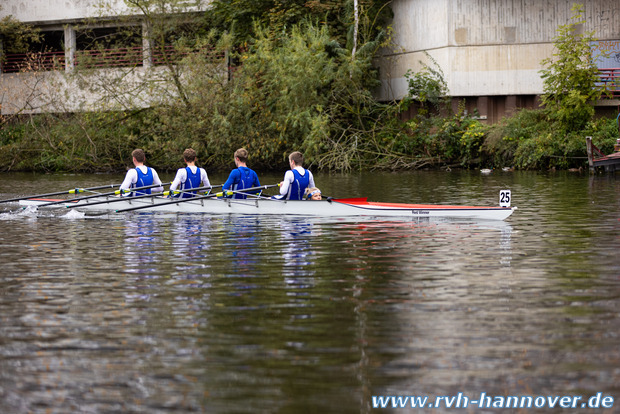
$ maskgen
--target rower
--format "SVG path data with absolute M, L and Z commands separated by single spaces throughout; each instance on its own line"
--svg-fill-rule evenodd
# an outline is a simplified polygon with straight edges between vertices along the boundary
M 289 156 L 289 164 L 291 169 L 286 172 L 283 180 L 280 184 L 280 195 L 273 197 L 277 199 L 296 200 L 302 200 L 306 189 L 310 187 L 315 187 L 314 179 L 312 173 L 303 167 L 304 158 L 302 152 L 294 151 Z
M 257 175 L 255 171 L 247 167 L 248 151 L 244 148 L 238 148 L 234 154 L 234 160 L 236 168 L 232 170 L 227 180 L 222 187 L 223 191 L 223 194 L 227 194 L 227 190 L 235 191 L 231 198 L 240 199 L 247 199 L 247 194 L 240 193 L 245 189 L 255 187 L 260 187 L 260 183 Z M 253 191 L 250 193 L 257 193 L 260 191 Z
M 126 192 L 131 188 L 145 187 L 159 184 L 159 187 L 151 188 L 129 193 L 128 196 L 134 196 L 150 194 L 152 190 L 156 192 L 162 192 L 163 188 L 162 183 L 155 169 L 148 167 L 144 164 L 146 160 L 145 154 L 142 149 L 135 149 L 132 153 L 132 160 L 135 168 L 129 169 L 127 172 L 124 180 L 120 187 L 121 195 Z
M 181 198 L 190 198 L 196 196 L 196 191 L 185 191 L 187 190 L 200 187 L 201 182 L 204 187 L 211 187 L 205 168 L 198 168 L 195 164 L 197 155 L 195 150 L 188 148 L 183 153 L 183 159 L 187 166 L 178 170 L 174 179 L 170 186 L 170 197 L 175 197 L 174 192 L 180 186 L 180 190 L 184 190 L 180 195 Z

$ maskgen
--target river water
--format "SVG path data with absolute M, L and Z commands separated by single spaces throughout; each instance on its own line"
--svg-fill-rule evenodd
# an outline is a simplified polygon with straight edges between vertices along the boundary
M 591 412 L 579 407 L 592 396 L 620 398 L 620 178 L 612 175 L 497 171 L 485 176 L 476 171 L 424 172 L 315 175 L 324 194 L 340 197 L 365 196 L 376 201 L 496 205 L 500 189 L 510 189 L 517 210 L 507 221 L 334 219 L 134 213 L 93 219 L 64 211 L 24 211 L 14 204 L 0 204 L 0 413 L 287 413 L 317 412 L 362 413 L 391 411 L 373 408 L 373 396 L 451 396 L 461 394 L 475 400 L 484 392 L 488 396 L 581 396 L 576 412 Z M 1 174 L 0 199 L 121 182 L 119 175 Z M 461 412 L 514 412 L 470 406 Z M 262 184 L 278 183 L 280 176 L 261 175 Z M 225 181 L 226 176 L 212 175 L 213 184 Z M 620 400 L 611 408 L 595 412 L 617 412 Z M 431 412 L 454 412 L 441 406 Z M 160 174 L 165 182 L 173 174 Z

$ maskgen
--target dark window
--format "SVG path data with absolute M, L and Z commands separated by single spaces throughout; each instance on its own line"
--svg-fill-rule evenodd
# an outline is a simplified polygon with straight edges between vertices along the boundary
M 133 26 L 126 27 L 99 28 L 80 30 L 76 32 L 76 53 L 75 60 L 77 65 L 90 68 L 101 67 L 108 67 L 131 66 L 142 65 L 142 48 L 141 27 Z
M 40 42 L 34 42 L 29 45 L 28 51 L 21 53 L 6 54 L 2 68 L 2 72 L 7 73 L 25 71 L 29 72 L 34 71 L 46 71 L 60 69 L 64 68 L 64 63 L 65 59 L 64 52 L 64 31 L 57 30 L 53 31 L 41 31 L 41 37 Z

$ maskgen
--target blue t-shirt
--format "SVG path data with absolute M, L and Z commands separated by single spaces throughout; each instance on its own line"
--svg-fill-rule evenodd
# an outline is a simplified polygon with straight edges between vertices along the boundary
M 222 187 L 224 191 L 228 190 L 239 191 L 249 188 L 261 186 L 257 175 L 254 171 L 247 167 L 242 166 L 232 170 L 226 182 Z M 231 198 L 240 199 L 246 199 L 248 195 L 235 193 Z M 261 190 L 253 190 L 249 193 L 257 193 Z

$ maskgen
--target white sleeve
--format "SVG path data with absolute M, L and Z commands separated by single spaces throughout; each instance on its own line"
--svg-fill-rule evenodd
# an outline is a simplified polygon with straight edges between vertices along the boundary
M 175 177 L 170 186 L 170 191 L 173 191 L 177 189 L 181 183 L 183 183 L 186 179 L 186 172 L 185 168 L 180 168 L 182 169 L 178 169 L 178 170 Z
M 132 168 L 132 169 L 128 170 L 125 177 L 123 182 L 120 187 L 121 190 L 128 190 L 131 186 L 133 184 L 137 182 L 137 174 L 136 170 Z
M 201 173 L 201 179 L 203 186 L 208 187 L 212 186 L 211 185 L 207 174 L 205 169 L 203 168 L 200 169 Z
M 289 194 L 288 193 L 290 185 L 294 180 L 294 175 L 291 169 L 285 173 L 284 179 L 280 188 L 280 194 L 283 195 Z
M 159 184 L 159 187 L 154 187 L 150 190 L 152 191 L 157 192 L 163 192 L 163 188 L 162 183 L 159 177 L 157 172 L 153 169 L 152 168 L 153 174 L 153 184 L 155 185 Z
M 308 169 L 309 177 L 309 188 L 316 187 L 313 176 L 313 175 Z

